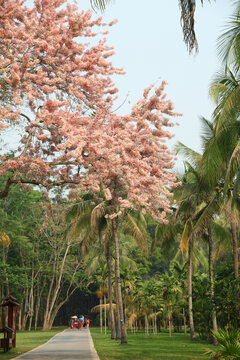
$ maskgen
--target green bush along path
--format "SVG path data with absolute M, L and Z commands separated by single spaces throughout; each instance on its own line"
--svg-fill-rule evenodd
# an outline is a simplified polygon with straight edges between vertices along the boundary
M 195 342 L 191 341 L 189 335 L 185 337 L 183 333 L 173 333 L 171 339 L 168 333 L 163 332 L 156 335 L 145 336 L 144 332 L 139 332 L 135 334 L 128 333 L 128 344 L 123 346 L 119 341 L 110 340 L 110 334 L 107 335 L 101 334 L 99 328 L 90 328 L 95 348 L 101 360 L 200 360 L 202 359 L 209 360 L 209 356 L 204 355 L 204 351 L 207 347 L 209 349 L 211 348 L 216 350 L 215 346 L 210 345 L 206 342 L 202 341 L 197 341 Z

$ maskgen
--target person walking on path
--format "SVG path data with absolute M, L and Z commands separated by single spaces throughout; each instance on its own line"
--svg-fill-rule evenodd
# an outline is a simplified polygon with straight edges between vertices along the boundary
M 81 328 L 82 323 L 81 322 L 80 317 L 78 320 L 78 330 L 82 329 Z
M 90 332 L 86 327 L 81 331 L 77 331 L 73 329 L 67 329 L 60 333 L 56 335 L 46 343 L 26 353 L 14 358 L 14 360 L 75 360 L 100 360 L 94 347 Z

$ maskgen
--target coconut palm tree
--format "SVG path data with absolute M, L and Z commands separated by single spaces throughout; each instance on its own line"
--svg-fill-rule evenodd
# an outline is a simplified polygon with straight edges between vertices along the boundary
M 214 299 L 213 270 L 213 240 L 211 226 L 215 215 L 219 213 L 220 209 L 221 200 L 219 197 L 219 193 L 207 186 L 202 180 L 200 164 L 201 165 L 202 156 L 183 145 L 180 142 L 176 148 L 177 152 L 185 154 L 192 163 L 187 162 L 188 169 L 187 169 L 189 177 L 188 183 L 183 184 L 182 189 L 179 190 L 182 194 L 182 206 L 191 206 L 191 217 L 189 215 L 185 224 L 181 240 L 183 252 L 188 245 L 189 265 L 188 264 L 189 289 L 189 297 L 191 296 L 191 278 L 192 266 L 191 262 L 192 254 L 192 242 L 196 234 L 202 234 L 205 232 L 207 236 L 209 249 L 209 275 L 211 294 L 212 312 L 213 330 L 217 332 L 217 324 L 215 303 Z M 192 329 L 191 331 L 191 323 L 194 319 L 191 319 L 192 304 L 192 300 L 189 298 L 189 311 L 190 314 L 189 319 L 190 323 L 191 337 L 195 337 Z M 217 345 L 216 339 L 214 338 L 215 345 Z M 206 126 L 204 119 L 203 121 L 204 125 Z M 203 144 L 206 140 L 204 137 Z M 178 189 L 175 193 L 179 193 Z M 194 187 L 196 189 L 192 192 Z
M 209 183 L 216 184 L 217 180 L 221 179 L 226 203 L 226 215 L 230 222 L 232 236 L 235 278 L 238 279 L 238 248 L 237 231 L 239 227 L 239 210 L 240 196 L 239 194 L 240 184 L 240 95 L 240 6 L 237 2 L 236 9 L 230 20 L 226 30 L 221 36 L 218 41 L 219 45 L 219 53 L 223 61 L 223 70 L 215 76 L 210 88 L 210 94 L 215 102 L 216 106 L 213 116 L 214 122 L 214 136 L 211 137 L 203 155 L 203 171 L 207 174 L 206 178 Z
M 186 318 L 185 312 L 184 305 L 186 302 L 187 285 L 186 284 L 186 272 L 187 262 L 185 262 L 181 265 L 178 261 L 174 260 L 171 264 L 171 270 L 175 279 L 179 282 L 179 284 L 181 291 L 182 296 L 181 299 L 182 314 L 183 318 L 184 332 L 185 337 L 187 333 Z
M 239 168 L 240 164 L 240 126 L 237 121 L 232 120 L 232 122 L 228 124 L 223 122 L 221 126 L 215 118 L 215 125 L 205 120 L 205 131 L 208 132 L 208 139 L 204 147 L 201 165 L 202 181 L 210 188 L 215 189 L 215 191 L 218 195 L 218 198 L 222 198 L 222 203 L 220 212 L 228 219 L 231 231 L 233 251 L 234 269 L 235 278 L 238 279 L 238 246 L 237 231 L 240 225 L 239 221 L 240 201 L 240 197 L 238 193 L 238 183 L 240 180 L 240 172 Z
M 121 328 L 121 343 L 126 343 L 126 330 L 124 322 L 124 318 L 121 287 L 120 276 L 120 260 L 119 239 L 118 230 L 123 233 L 127 233 L 132 237 L 137 240 L 142 249 L 148 252 L 147 230 L 146 229 L 147 224 L 142 213 L 140 211 L 134 212 L 130 210 L 126 211 L 122 217 L 111 219 L 106 218 L 106 214 L 108 213 L 110 204 L 106 201 L 96 200 L 92 195 L 87 193 L 82 195 L 83 201 L 82 201 L 72 206 L 67 215 L 69 219 L 72 219 L 71 231 L 81 238 L 82 247 L 85 249 L 87 244 L 88 246 L 98 238 L 103 250 L 108 249 L 108 244 L 114 243 L 115 247 L 115 280 L 116 292 L 117 314 L 117 324 L 116 329 Z M 113 312 L 110 297 L 110 306 L 111 324 L 114 324 Z M 109 275 L 108 289 L 109 287 L 109 294 L 113 293 L 110 288 L 111 284 Z M 110 267 L 111 260 L 107 258 L 108 270 Z M 111 253 L 109 249 L 105 254 L 110 257 Z M 115 337 L 118 338 L 118 333 Z

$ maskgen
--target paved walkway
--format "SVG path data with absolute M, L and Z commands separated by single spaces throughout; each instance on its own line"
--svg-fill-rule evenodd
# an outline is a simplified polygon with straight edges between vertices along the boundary
M 93 344 L 89 329 L 85 328 L 80 329 L 82 330 L 74 329 L 67 329 L 51 338 L 48 342 L 26 353 L 15 358 L 20 360 L 42 360 L 46 359 L 53 360 L 99 360 L 99 358 Z

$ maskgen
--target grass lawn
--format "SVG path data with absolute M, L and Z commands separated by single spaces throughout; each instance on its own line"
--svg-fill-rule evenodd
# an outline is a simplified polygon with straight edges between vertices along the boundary
M 135 334 L 128 333 L 128 345 L 121 345 L 119 341 L 110 340 L 110 332 L 106 337 L 104 334 L 100 334 L 100 328 L 90 328 L 95 347 L 101 360 L 150 360 L 154 359 L 163 360 L 199 360 L 201 359 L 210 360 L 204 353 L 204 348 L 216 348 L 203 341 L 192 342 L 190 339 L 190 335 L 185 336 L 181 333 L 173 333 L 170 339 L 168 333 L 162 333 L 155 335 L 147 336 L 142 332 Z
M 52 330 L 44 332 L 40 330 L 34 331 L 30 331 L 21 332 L 17 331 L 16 338 L 16 347 L 5 353 L 4 354 L 3 349 L 0 349 L 0 360 L 5 360 L 13 358 L 18 356 L 46 342 L 55 335 L 60 332 L 64 330 L 66 328 L 60 327 L 55 327 L 57 328 L 52 328 Z M 1 338 L 3 337 L 2 335 Z

